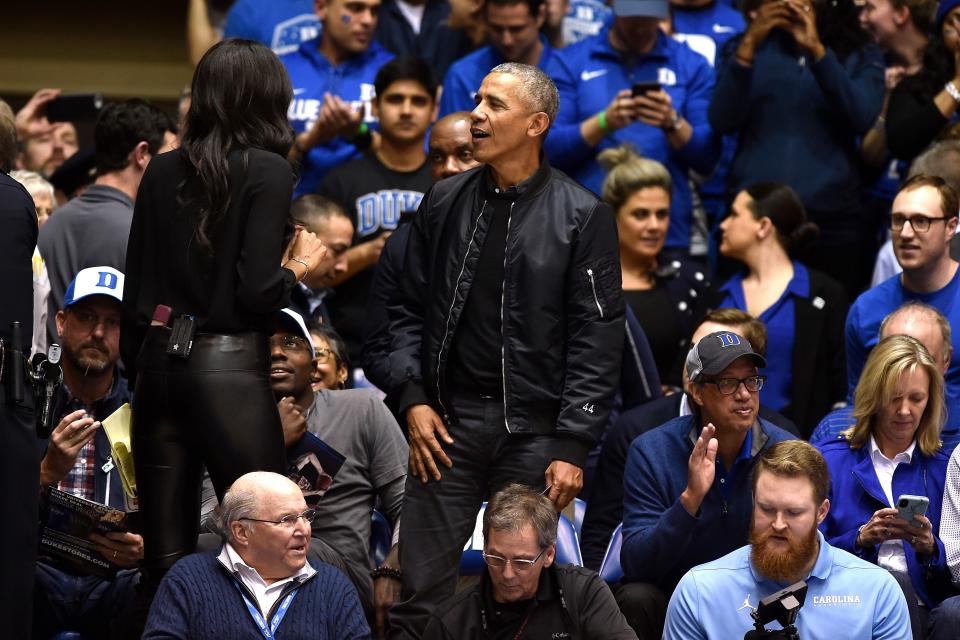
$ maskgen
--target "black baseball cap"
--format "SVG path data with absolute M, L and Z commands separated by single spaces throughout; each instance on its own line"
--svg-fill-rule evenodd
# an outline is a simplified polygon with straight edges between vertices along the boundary
M 686 361 L 688 376 L 691 381 L 696 381 L 705 375 L 710 376 L 717 375 L 726 369 L 732 362 L 741 357 L 750 357 L 758 367 L 766 367 L 766 360 L 754 351 L 751 344 L 746 338 L 730 331 L 721 331 L 709 334 L 701 339 L 689 352 Z

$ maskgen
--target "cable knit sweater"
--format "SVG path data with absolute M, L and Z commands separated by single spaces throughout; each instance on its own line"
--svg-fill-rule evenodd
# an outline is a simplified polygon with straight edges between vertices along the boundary
M 177 562 L 164 578 L 152 603 L 143 639 L 238 640 L 262 640 L 262 636 L 246 607 L 227 569 L 218 562 L 216 552 L 189 555 Z M 320 563 L 311 563 L 317 571 L 299 590 L 276 632 L 276 640 L 342 640 L 367 639 L 371 637 L 356 591 L 346 578 L 333 567 Z

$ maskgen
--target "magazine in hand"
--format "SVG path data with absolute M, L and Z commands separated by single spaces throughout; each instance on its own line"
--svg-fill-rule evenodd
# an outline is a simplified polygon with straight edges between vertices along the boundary
M 344 456 L 310 432 L 305 432 L 299 441 L 287 450 L 288 463 L 287 476 L 301 488 L 306 502 L 312 507 L 316 505 L 332 484 L 335 476 L 342 466 L 345 460 Z
M 62 491 L 52 487 L 42 487 L 40 499 L 40 532 L 39 555 L 50 557 L 84 575 L 96 575 L 106 578 L 114 577 L 118 569 L 99 553 L 90 538 L 91 533 L 105 534 L 111 532 L 128 532 L 127 513 Z

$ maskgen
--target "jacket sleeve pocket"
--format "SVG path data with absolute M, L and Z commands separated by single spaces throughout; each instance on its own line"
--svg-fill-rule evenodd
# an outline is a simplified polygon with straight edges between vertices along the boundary
M 611 258 L 601 258 L 580 266 L 581 292 L 582 302 L 593 310 L 599 318 L 603 319 L 620 311 L 617 307 L 622 305 L 622 298 L 618 293 L 622 285 L 619 267 Z

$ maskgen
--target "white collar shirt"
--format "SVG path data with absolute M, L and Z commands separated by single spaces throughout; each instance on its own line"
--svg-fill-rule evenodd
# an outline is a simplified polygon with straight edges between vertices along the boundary
M 265 620 L 286 585 L 296 579 L 305 579 L 317 572 L 308 562 L 295 574 L 267 585 L 257 570 L 246 564 L 228 541 L 223 547 L 219 555 L 218 559 L 226 568 L 239 577 L 241 581 L 254 596 L 257 604 Z
M 894 507 L 894 497 L 892 493 L 892 482 L 894 473 L 897 466 L 902 463 L 910 464 L 916 445 L 915 441 L 904 451 L 895 455 L 892 460 L 886 457 L 879 448 L 872 434 L 870 440 L 870 454 L 874 469 L 889 506 Z M 878 565 L 892 571 L 907 573 L 908 569 L 902 540 L 889 540 L 881 544 L 878 550 Z

